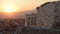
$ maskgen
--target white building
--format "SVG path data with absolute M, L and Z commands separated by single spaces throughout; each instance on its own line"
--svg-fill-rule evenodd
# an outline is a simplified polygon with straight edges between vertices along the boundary
M 36 24 L 36 14 L 34 13 L 30 13 L 32 14 L 26 14 L 25 19 L 25 26 L 35 26 Z
M 48 28 L 52 27 L 53 24 L 58 22 L 59 20 L 60 22 L 59 18 L 60 20 L 60 1 L 57 1 L 53 2 L 48 2 L 44 4 L 39 7 L 37 7 L 37 26 L 44 28 Z

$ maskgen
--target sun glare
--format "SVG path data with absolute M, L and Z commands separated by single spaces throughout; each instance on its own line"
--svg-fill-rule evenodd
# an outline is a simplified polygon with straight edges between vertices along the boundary
M 16 9 L 15 5 L 11 4 L 13 5 L 9 4 L 11 5 L 6 4 L 4 5 L 3 6 L 3 11 L 7 13 L 12 13 L 16 11 Z
M 5 12 L 9 12 L 9 13 L 14 11 L 15 10 L 11 7 L 6 7 Z

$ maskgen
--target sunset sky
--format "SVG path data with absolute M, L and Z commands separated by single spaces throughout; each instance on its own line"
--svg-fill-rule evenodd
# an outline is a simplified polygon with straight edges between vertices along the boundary
M 54 1 L 52 0 L 0 0 L 0 11 L 4 10 L 8 7 L 13 7 L 11 8 L 15 10 L 13 11 L 21 11 L 32 10 L 36 8 L 38 6 L 45 2 L 50 1 Z
M 46 2 L 54 1 L 56 0 L 0 0 L 0 18 L 10 17 L 14 17 L 12 18 L 16 17 L 14 15 L 15 13 L 12 14 L 12 12 L 17 11 L 15 12 L 20 11 L 25 11 L 37 9 L 35 8 Z M 9 15 L 9 13 L 10 13 L 10 14 Z

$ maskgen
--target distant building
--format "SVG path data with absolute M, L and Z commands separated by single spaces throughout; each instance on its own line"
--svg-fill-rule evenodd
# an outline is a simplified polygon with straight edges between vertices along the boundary
M 34 13 L 30 13 L 32 14 L 26 14 L 25 19 L 25 26 L 35 26 L 36 24 L 36 14 Z
M 42 28 L 51 28 L 53 24 L 58 23 L 60 23 L 60 1 L 56 1 L 54 2 L 48 2 L 44 4 L 39 7 L 37 7 L 37 26 L 41 27 Z

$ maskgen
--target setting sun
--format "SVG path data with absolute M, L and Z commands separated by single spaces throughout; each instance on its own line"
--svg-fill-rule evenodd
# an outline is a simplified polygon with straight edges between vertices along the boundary
M 16 6 L 12 4 L 8 5 L 9 4 L 4 4 L 2 10 L 6 13 L 12 13 L 16 11 L 17 11 Z
M 5 11 L 11 13 L 9 12 L 13 12 L 15 10 L 11 7 L 6 7 Z

